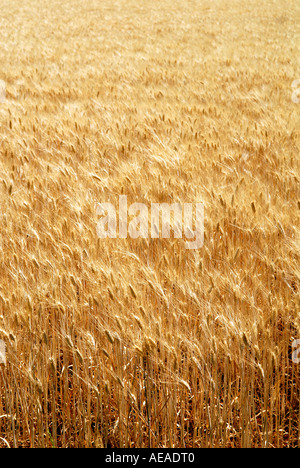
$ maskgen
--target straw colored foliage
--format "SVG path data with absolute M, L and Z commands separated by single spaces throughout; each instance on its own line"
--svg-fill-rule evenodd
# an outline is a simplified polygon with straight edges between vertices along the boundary
M 0 365 L 0 447 L 297 447 L 299 443 L 299 367 L 291 359 L 293 340 L 299 338 L 300 214 L 299 104 L 293 102 L 291 83 L 298 78 L 299 0 L 139 0 L 0 0 L 0 79 L 6 83 L 6 100 L 0 103 L 0 338 L 6 345 L 6 365 Z M 205 245 L 197 250 L 187 250 L 182 239 L 97 239 L 97 202 L 118 203 L 119 194 L 127 194 L 129 203 L 205 203 Z

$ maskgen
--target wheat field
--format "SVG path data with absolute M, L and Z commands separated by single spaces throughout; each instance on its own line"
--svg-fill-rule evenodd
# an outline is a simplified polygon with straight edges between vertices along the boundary
M 292 82 L 299 78 L 299 29 L 300 11 L 299 0 L 63 0 L 0 0 L 0 78 L 5 84 L 5 99 L 0 104 L 0 248 L 0 338 L 6 347 L 6 362 L 0 365 L 0 447 L 167 448 L 300 447 L 300 388 L 299 365 L 292 360 L 293 341 L 300 338 L 300 216 L 299 103 L 292 101 Z M 97 202 L 116 202 L 123 193 L 131 203 L 203 202 L 205 207 L 204 247 L 187 251 L 183 239 L 100 239 L 97 235 Z

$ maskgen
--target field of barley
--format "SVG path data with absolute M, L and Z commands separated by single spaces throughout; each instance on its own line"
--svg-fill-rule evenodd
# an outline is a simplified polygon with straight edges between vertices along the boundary
M 0 339 L 6 348 L 5 362 L 0 367 L 0 447 L 190 448 L 207 447 L 300 447 L 300 368 L 293 358 L 293 342 L 300 338 L 300 191 L 299 124 L 300 103 L 292 97 L 292 83 L 300 77 L 299 58 L 300 6 L 298 0 L 47 0 L 0 0 L 0 79 L 4 84 L 0 106 Z M 183 239 L 119 239 L 100 239 L 97 235 L 97 203 L 110 202 L 117 206 L 120 195 L 127 195 L 129 203 L 205 203 L 204 247 L 187 250 Z

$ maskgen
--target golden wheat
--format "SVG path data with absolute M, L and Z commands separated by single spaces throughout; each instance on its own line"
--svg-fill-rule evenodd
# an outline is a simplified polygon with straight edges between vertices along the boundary
M 292 100 L 291 82 L 299 77 L 296 20 L 300 13 L 298 0 L 283 1 L 208 0 L 116 0 L 49 0 L 43 3 L 33 0 L 1 0 L 1 79 L 6 85 L 6 102 L 0 102 L 0 201 L 1 205 L 0 270 L 0 337 L 6 344 L 6 365 L 0 364 L 0 447 L 298 447 L 300 438 L 299 405 L 299 369 L 291 358 L 293 340 L 299 337 L 300 217 L 299 107 Z M 205 202 L 205 246 L 195 251 L 185 249 L 183 239 L 97 239 L 97 202 L 118 203 L 119 194 L 126 194 L 130 203 Z

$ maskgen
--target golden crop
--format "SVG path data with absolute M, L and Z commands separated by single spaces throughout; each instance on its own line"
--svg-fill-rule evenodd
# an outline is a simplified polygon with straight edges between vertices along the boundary
M 299 0 L 47 0 L 0 0 L 0 79 L 6 84 L 5 97 L 0 104 L 0 339 L 6 344 L 6 364 L 0 366 L 0 447 L 298 447 L 300 438 L 299 407 L 299 367 L 291 358 L 293 341 L 299 337 L 300 215 L 299 105 L 292 98 L 292 82 L 299 78 Z M 129 202 L 205 202 L 205 245 L 197 250 L 186 250 L 183 239 L 97 239 L 97 202 L 116 203 L 120 194 L 127 194 Z

